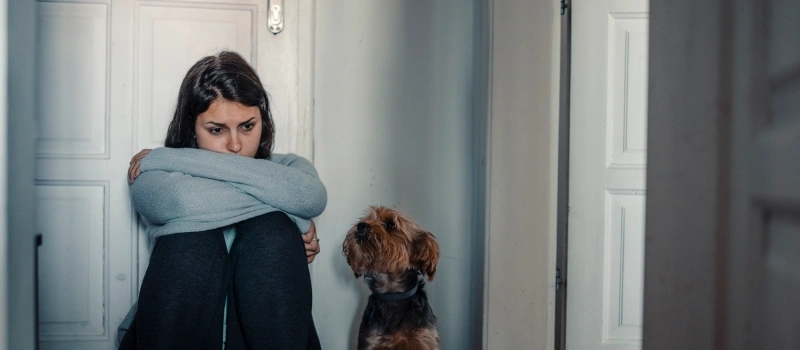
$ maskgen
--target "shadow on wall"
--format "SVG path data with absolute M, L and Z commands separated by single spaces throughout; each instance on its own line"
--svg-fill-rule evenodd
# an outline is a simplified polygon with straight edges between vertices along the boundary
M 474 262 L 482 256 L 474 218 L 476 210 L 473 202 L 475 177 L 478 169 L 475 165 L 473 93 L 475 79 L 475 12 L 473 7 L 451 1 L 437 2 L 396 0 L 377 3 L 348 1 L 337 3 L 317 2 L 317 18 L 315 96 L 315 163 L 329 191 L 328 209 L 317 221 L 323 243 L 323 251 L 312 269 L 315 321 L 323 344 L 332 349 L 355 348 L 359 324 L 369 293 L 362 279 L 355 279 L 341 252 L 341 244 L 347 231 L 370 205 L 386 205 L 406 213 L 437 237 L 442 252 L 435 281 L 426 286 L 434 312 L 439 320 L 439 330 L 444 349 L 478 348 L 482 306 L 476 302 L 476 287 L 481 285 L 483 264 Z

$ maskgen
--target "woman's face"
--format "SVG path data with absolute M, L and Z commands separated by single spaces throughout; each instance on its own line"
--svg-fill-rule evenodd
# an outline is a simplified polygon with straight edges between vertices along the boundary
M 206 111 L 198 115 L 195 127 L 198 148 L 221 153 L 229 153 L 249 157 L 255 157 L 258 148 L 262 131 L 261 115 L 258 106 L 248 106 L 221 98 L 216 98 Z

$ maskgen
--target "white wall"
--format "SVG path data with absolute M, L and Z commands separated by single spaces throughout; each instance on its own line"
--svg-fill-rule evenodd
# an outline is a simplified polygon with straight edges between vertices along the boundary
M 329 191 L 329 204 L 317 225 L 323 250 L 312 267 L 315 321 L 323 344 L 330 349 L 354 348 L 360 317 L 369 294 L 362 279 L 355 280 L 341 252 L 341 244 L 346 232 L 369 205 L 388 205 L 407 213 L 437 236 L 442 252 L 436 279 L 427 286 L 433 309 L 439 320 L 441 343 L 445 349 L 480 348 L 481 334 L 483 247 L 482 222 L 476 214 L 483 214 L 480 185 L 482 167 L 478 164 L 482 149 L 481 113 L 476 112 L 476 85 L 480 70 L 477 26 L 480 12 L 474 1 L 365 1 L 317 1 L 316 18 L 314 155 L 316 165 Z

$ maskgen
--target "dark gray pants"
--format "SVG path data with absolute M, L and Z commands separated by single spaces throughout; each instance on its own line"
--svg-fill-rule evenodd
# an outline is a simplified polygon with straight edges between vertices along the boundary
M 311 316 L 312 290 L 301 234 L 292 220 L 283 212 L 272 212 L 236 224 L 236 235 L 229 254 L 226 247 L 221 229 L 200 232 L 173 234 L 158 239 L 140 290 L 137 314 L 128 332 L 121 343 L 120 349 L 206 349 L 221 350 L 222 344 L 224 302 L 228 296 L 226 350 L 251 349 L 319 349 L 320 345 Z

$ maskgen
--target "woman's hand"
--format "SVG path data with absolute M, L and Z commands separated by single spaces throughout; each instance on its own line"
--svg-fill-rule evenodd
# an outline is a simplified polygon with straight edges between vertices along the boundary
M 144 149 L 134 156 L 129 164 L 130 164 L 128 172 L 128 177 L 129 183 L 133 183 L 136 178 L 140 175 L 140 164 L 142 159 L 150 153 L 153 149 Z
M 309 264 L 314 260 L 316 255 L 320 252 L 319 239 L 318 240 L 314 222 L 312 220 L 309 230 L 304 234 L 302 238 L 304 243 L 307 256 L 307 260 Z

